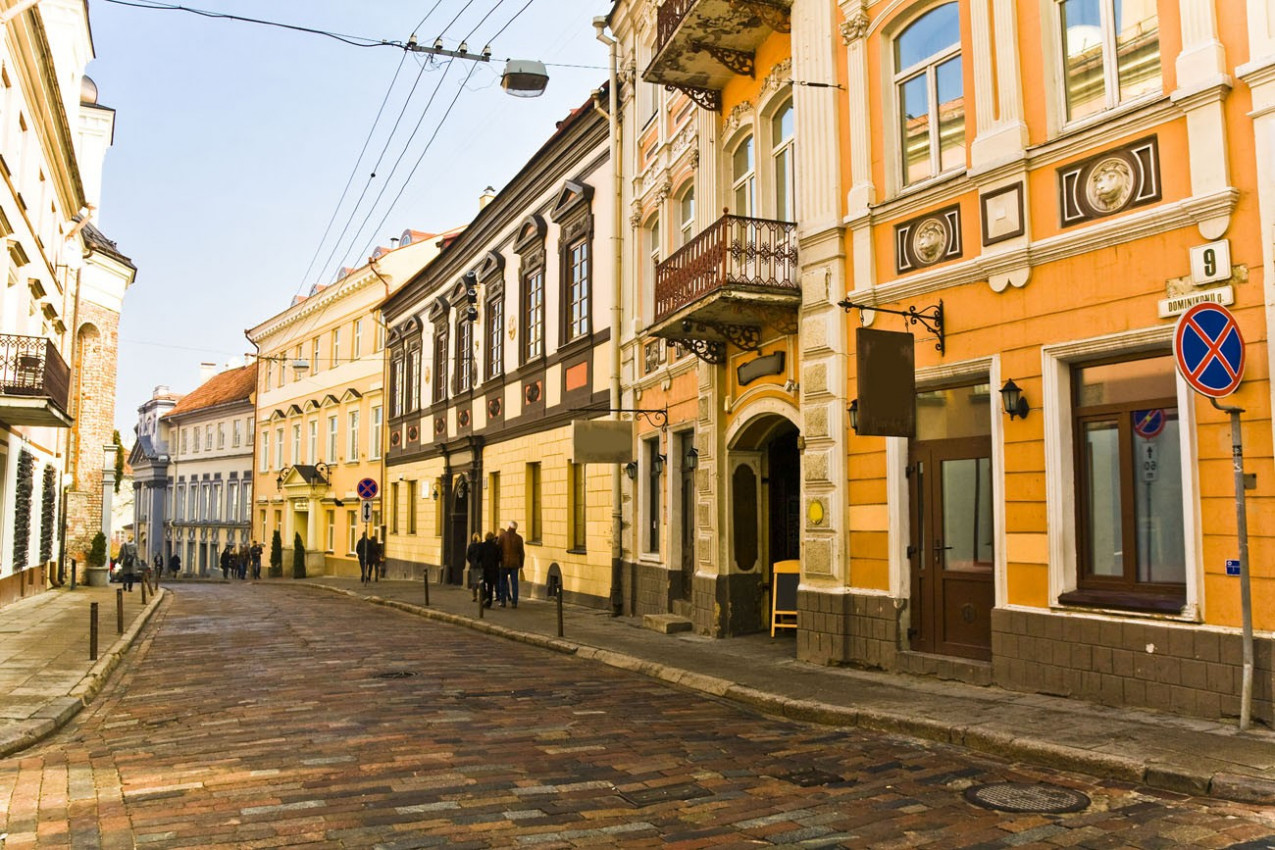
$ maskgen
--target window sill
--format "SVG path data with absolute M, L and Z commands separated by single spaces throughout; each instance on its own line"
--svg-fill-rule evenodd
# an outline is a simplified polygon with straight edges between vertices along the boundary
M 1060 605 L 1077 607 L 1098 608 L 1129 612 L 1180 616 L 1186 605 L 1185 595 L 1152 594 L 1129 591 L 1101 590 L 1088 589 L 1071 591 L 1060 595 L 1058 601 Z
M 587 555 L 587 550 L 583 548 L 570 548 L 566 550 L 566 554 L 581 555 Z

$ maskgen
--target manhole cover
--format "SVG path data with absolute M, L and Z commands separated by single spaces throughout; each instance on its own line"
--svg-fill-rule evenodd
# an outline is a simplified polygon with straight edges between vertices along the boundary
M 400 671 L 386 671 L 373 674 L 373 678 L 384 679 L 403 679 L 410 678 L 418 674 L 414 673 L 416 672 L 399 670 Z
M 698 785 L 690 784 L 676 785 L 626 791 L 617 791 L 617 795 L 635 807 L 643 807 L 672 800 L 683 801 L 709 796 L 711 792 Z
M 1050 785 L 1009 782 L 973 786 L 964 792 L 966 800 L 983 808 L 1016 813 L 1034 813 L 1057 814 L 1077 812 L 1089 807 L 1090 801 L 1085 794 L 1066 788 Z
M 1275 850 L 1275 836 L 1268 836 L 1263 838 L 1252 840 L 1242 843 L 1232 845 L 1226 850 Z
M 803 787 L 823 786 L 843 782 L 843 777 L 817 768 L 810 767 L 796 770 L 789 773 L 780 774 L 775 778 Z

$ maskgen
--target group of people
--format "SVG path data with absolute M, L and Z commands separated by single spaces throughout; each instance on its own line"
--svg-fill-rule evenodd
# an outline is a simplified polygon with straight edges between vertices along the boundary
M 220 556 L 220 566 L 224 580 L 228 580 L 232 576 L 242 580 L 246 579 L 250 570 L 253 579 L 261 579 L 261 563 L 263 548 L 255 539 L 251 545 L 242 544 L 237 548 L 230 544 L 226 545 Z
M 519 574 L 524 564 L 525 556 L 523 538 L 517 533 L 517 522 L 510 522 L 507 528 L 499 533 L 488 532 L 484 540 L 475 532 L 466 552 L 466 559 L 469 565 L 469 585 L 473 593 L 473 600 L 478 601 L 481 592 L 484 607 L 491 608 L 494 602 L 505 608 L 509 602 L 517 609 L 519 597 Z
M 361 573 L 361 581 L 365 584 L 373 580 L 378 581 L 384 574 L 384 566 L 381 546 L 376 537 L 369 538 L 365 532 L 356 544 L 356 551 Z

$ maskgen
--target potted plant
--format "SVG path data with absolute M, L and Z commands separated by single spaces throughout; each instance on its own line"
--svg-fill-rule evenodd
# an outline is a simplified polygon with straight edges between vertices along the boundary
M 280 532 L 277 528 L 272 536 L 269 560 L 269 577 L 274 578 L 282 578 L 282 565 L 283 561 L 281 537 Z
M 98 531 L 92 541 L 86 560 L 86 577 L 88 585 L 94 587 L 106 587 L 109 582 L 109 571 L 106 565 L 107 561 L 107 543 L 106 536 L 102 531 Z

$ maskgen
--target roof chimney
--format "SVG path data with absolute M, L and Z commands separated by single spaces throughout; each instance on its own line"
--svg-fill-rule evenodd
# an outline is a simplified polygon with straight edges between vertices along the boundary
M 217 374 L 217 367 L 215 363 L 209 362 L 201 362 L 199 368 L 199 378 L 201 386 Z
M 486 207 L 495 197 L 495 191 L 493 187 L 487 186 L 480 195 L 479 202 L 480 210 Z

